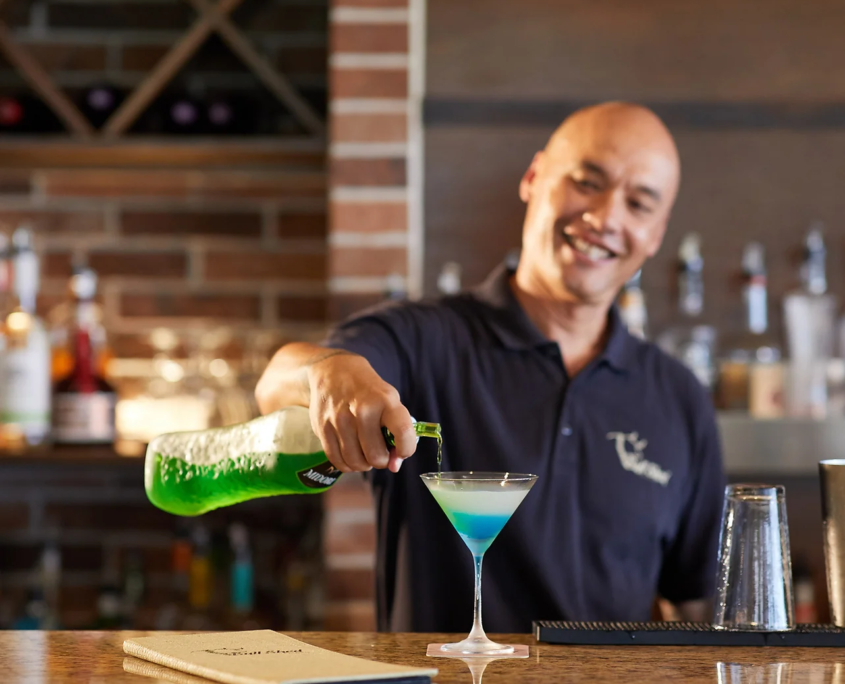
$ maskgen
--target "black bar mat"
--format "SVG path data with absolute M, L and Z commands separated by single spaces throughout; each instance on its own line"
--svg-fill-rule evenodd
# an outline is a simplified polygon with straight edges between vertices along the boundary
M 686 645 L 709 646 L 770 646 L 793 647 L 845 647 L 845 629 L 831 625 L 803 624 L 788 632 L 763 632 L 729 631 L 718 629 L 707 623 L 675 622 L 597 622 L 533 621 L 533 628 L 536 641 L 556 644 L 587 645 L 658 645 L 673 646 Z

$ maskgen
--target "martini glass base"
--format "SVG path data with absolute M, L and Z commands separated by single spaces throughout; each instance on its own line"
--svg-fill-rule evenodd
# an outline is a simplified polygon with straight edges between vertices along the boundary
M 514 653 L 514 647 L 509 645 L 503 645 L 494 642 L 482 635 L 479 637 L 469 637 L 459 642 L 447 644 L 443 644 L 440 648 L 441 651 L 447 654 L 459 656 L 485 656 L 510 655 Z
M 490 644 L 504 650 L 500 651 L 486 651 L 482 652 L 476 651 L 467 652 L 460 649 L 453 649 L 457 646 L 462 646 L 471 639 L 453 644 L 447 644 L 433 643 L 428 645 L 426 656 L 432 657 L 453 658 L 467 659 L 488 659 L 489 662 L 496 659 L 519 658 L 527 658 L 529 655 L 529 646 L 520 644 L 511 646 L 498 644 L 490 642 Z

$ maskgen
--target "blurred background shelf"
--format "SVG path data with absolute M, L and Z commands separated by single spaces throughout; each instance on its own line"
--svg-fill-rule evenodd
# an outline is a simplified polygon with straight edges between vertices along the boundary
M 806 418 L 784 418 L 769 420 L 754 419 L 743 413 L 722 412 L 717 416 L 723 443 L 726 470 L 731 474 L 756 473 L 797 476 L 802 475 L 816 477 L 818 473 L 818 462 L 827 459 L 845 458 L 845 418 L 840 417 L 817 420 Z

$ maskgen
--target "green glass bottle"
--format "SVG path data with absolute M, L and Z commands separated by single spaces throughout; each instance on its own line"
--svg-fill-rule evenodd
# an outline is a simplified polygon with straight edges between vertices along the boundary
M 311 494 L 325 491 L 337 481 L 341 474 L 327 459 L 318 438 L 312 431 L 308 410 L 301 407 L 289 407 L 243 424 L 200 431 L 165 434 L 153 439 L 147 448 L 145 467 L 145 489 L 151 502 L 163 510 L 177 515 L 194 516 L 222 507 L 256 498 L 284 494 Z M 436 438 L 440 444 L 440 424 L 416 422 L 416 435 Z M 393 446 L 393 436 L 383 428 L 387 444 Z

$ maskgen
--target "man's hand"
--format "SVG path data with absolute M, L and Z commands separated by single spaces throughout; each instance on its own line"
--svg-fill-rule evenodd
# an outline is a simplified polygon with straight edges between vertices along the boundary
M 413 454 L 416 448 L 416 436 L 410 414 L 400 401 L 398 391 L 382 380 L 364 357 L 339 349 L 329 349 L 305 343 L 292 343 L 279 350 L 258 383 L 256 397 L 262 413 L 266 414 L 286 406 L 299 405 L 309 407 L 312 427 L 322 444 L 329 461 L 342 472 L 367 471 L 373 468 L 387 468 L 397 473 L 403 460 Z M 388 450 L 381 429 L 384 425 L 394 436 L 395 448 Z
M 410 414 L 401 403 L 397 390 L 382 380 L 364 357 L 336 350 L 326 350 L 325 355 L 310 363 L 308 370 L 310 393 L 310 411 L 312 426 L 322 443 L 327 456 L 334 466 L 344 472 L 359 471 L 388 467 L 393 472 L 398 472 L 403 460 L 413 454 L 416 448 L 416 436 Z M 395 448 L 389 451 L 381 431 L 383 425 L 394 434 Z

